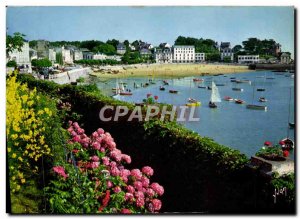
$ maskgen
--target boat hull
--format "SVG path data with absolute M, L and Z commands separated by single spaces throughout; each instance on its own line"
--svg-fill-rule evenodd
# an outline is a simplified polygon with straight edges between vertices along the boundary
M 197 101 L 197 102 L 192 103 L 188 103 L 185 105 L 191 107 L 196 106 L 200 106 L 201 104 L 201 102 Z
M 131 93 L 125 93 L 121 92 L 120 95 L 125 96 L 131 96 L 133 94 Z
M 266 111 L 267 110 L 267 106 L 263 106 L 250 104 L 246 106 L 247 109 L 260 110 L 265 110 Z

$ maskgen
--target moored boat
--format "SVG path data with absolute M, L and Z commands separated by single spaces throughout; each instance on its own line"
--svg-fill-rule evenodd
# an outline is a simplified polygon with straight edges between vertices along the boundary
M 257 91 L 265 91 L 265 88 L 258 88 Z
M 260 97 L 259 100 L 259 102 L 267 102 L 267 99 L 264 97 Z
M 294 128 L 295 127 L 295 123 L 289 122 L 289 126 L 290 128 Z
M 169 90 L 169 93 L 177 94 L 179 92 L 176 90 Z
M 229 101 L 233 101 L 234 99 L 232 97 L 226 96 L 225 95 L 224 100 Z
M 166 89 L 162 86 L 161 85 L 159 89 L 162 91 L 164 91 Z
M 193 81 L 196 82 L 203 82 L 204 80 L 200 78 L 194 78 Z
M 243 91 L 243 89 L 241 88 L 232 88 L 233 91 Z
M 118 94 L 125 96 L 129 96 L 133 94 L 130 92 L 121 92 Z
M 231 79 L 230 81 L 232 82 L 236 82 L 236 79 Z
M 165 80 L 163 80 L 164 85 L 169 85 L 169 83 Z
M 213 81 L 211 87 L 212 92 L 211 93 L 211 97 L 209 103 L 209 107 L 212 108 L 217 108 L 216 102 L 221 102 L 221 100 L 219 92 L 217 87 Z
M 251 81 L 249 80 L 237 80 L 234 82 L 239 83 L 247 83 L 251 84 Z
M 197 102 L 190 102 L 185 105 L 187 106 L 200 106 L 201 104 L 201 102 L 199 101 L 195 101 Z
M 267 110 L 267 106 L 257 105 L 253 104 L 249 104 L 245 106 L 247 107 L 246 108 L 250 109 L 261 110 Z
M 225 84 L 219 83 L 217 84 L 215 85 L 217 86 L 225 86 Z
M 235 103 L 238 104 L 242 104 L 246 102 L 240 99 L 235 99 Z
M 208 89 L 207 88 L 207 86 L 198 86 L 198 88 Z

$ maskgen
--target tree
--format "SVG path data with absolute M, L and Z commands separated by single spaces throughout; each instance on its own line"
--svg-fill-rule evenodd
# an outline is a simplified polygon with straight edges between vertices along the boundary
M 234 46 L 232 50 L 233 50 L 233 53 L 236 53 L 240 51 L 243 47 L 241 45 L 237 45 L 235 46 Z
M 18 32 L 15 32 L 13 36 L 9 35 L 6 36 L 6 51 L 7 55 L 11 52 L 16 49 L 17 51 L 21 52 L 24 44 L 25 39 L 23 38 L 27 35 L 22 34 Z
M 52 65 L 51 61 L 47 58 L 43 58 L 45 59 L 33 59 L 31 63 L 32 65 L 33 66 L 38 68 L 51 67 Z
M 12 60 L 10 61 L 8 61 L 6 65 L 8 67 L 12 67 L 16 68 L 17 66 L 17 65 L 16 61 Z
M 113 40 L 107 40 L 107 42 L 106 43 L 111 45 L 114 46 L 115 50 L 116 49 L 118 44 L 119 44 L 119 41 L 115 39 L 111 39 Z
M 226 63 L 230 63 L 231 61 L 231 57 L 229 56 L 225 56 L 223 59 L 224 62 Z
M 195 52 L 212 53 L 217 53 L 218 51 L 219 50 L 215 47 L 216 43 L 214 40 L 210 39 L 205 39 L 201 38 L 199 39 L 188 37 L 179 36 L 175 41 L 175 45 L 190 45 L 195 46 Z
M 56 63 L 57 63 L 61 65 L 63 65 L 63 60 L 62 53 L 56 53 Z
M 80 43 L 80 47 L 82 48 L 86 48 L 92 51 L 94 48 L 103 44 L 105 44 L 101 41 L 90 40 L 88 41 L 83 41 Z
M 109 44 L 105 44 L 107 43 L 100 45 L 94 48 L 93 50 L 94 52 L 98 52 L 108 55 L 112 55 L 116 54 L 116 50 L 114 46 Z

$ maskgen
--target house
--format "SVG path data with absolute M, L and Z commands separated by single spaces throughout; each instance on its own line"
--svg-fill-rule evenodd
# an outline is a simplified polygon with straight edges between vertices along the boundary
M 27 69 L 31 70 L 31 66 L 30 53 L 29 43 L 28 42 L 24 42 L 22 47 L 20 52 L 19 50 L 15 49 L 11 52 L 8 55 L 8 60 L 12 60 L 16 62 L 18 66 L 21 66 Z
M 119 54 L 124 55 L 126 51 L 126 47 L 124 43 L 119 43 L 117 46 L 117 54 Z
M 135 51 L 137 49 L 131 44 L 129 44 L 129 48 L 131 51 Z
M 55 53 L 54 49 L 49 49 L 48 52 L 48 58 L 52 63 L 53 65 L 56 61 L 56 51 Z
M 173 63 L 194 63 L 195 61 L 195 47 L 193 46 L 180 46 L 178 45 L 173 47 Z
M 167 43 L 162 43 L 158 46 L 161 48 L 171 48 L 171 45 Z
M 85 48 L 82 48 L 81 50 L 83 57 L 84 60 L 92 60 L 93 58 L 93 54 L 94 56 L 93 52 L 92 52 L 89 50 Z
M 291 58 L 289 54 L 287 53 L 282 53 L 280 57 L 280 63 L 285 64 L 289 64 L 291 60 Z
M 277 43 L 276 43 L 273 48 L 273 55 L 277 57 L 278 57 L 281 52 L 281 44 Z
M 118 61 L 120 62 L 122 57 L 123 56 L 115 55 L 110 55 L 112 56 L 107 56 L 107 58 L 106 59 Z
M 107 56 L 104 54 L 100 53 L 98 54 L 94 54 L 93 57 L 94 60 L 103 60 L 107 59 Z
M 225 57 L 229 57 L 232 62 L 233 60 L 233 55 L 234 55 L 232 50 L 231 47 L 230 42 L 221 42 L 220 47 L 220 51 L 221 59 L 223 62 Z
M 68 48 L 63 46 L 61 47 L 57 47 L 54 49 L 56 53 L 57 54 L 61 54 L 62 56 L 63 64 L 73 64 L 73 55 L 71 49 L 66 49 Z
M 251 64 L 258 63 L 260 62 L 259 55 L 238 55 L 238 63 L 241 64 Z
M 35 49 L 29 48 L 29 52 L 30 60 L 37 59 L 38 59 L 37 55 L 37 51 Z
M 198 63 L 206 61 L 205 60 L 205 53 L 195 53 L 195 62 Z
M 152 54 L 150 50 L 145 48 L 144 48 L 140 50 L 140 55 L 143 57 L 148 57 L 149 58 Z
M 154 51 L 154 58 L 157 64 L 158 63 L 172 63 L 173 58 L 172 60 L 173 55 L 172 50 L 171 48 L 166 47 L 164 48 L 155 48 Z
M 74 61 L 82 60 L 83 58 L 83 54 L 81 50 L 77 49 L 75 51 L 74 49 L 73 57 Z

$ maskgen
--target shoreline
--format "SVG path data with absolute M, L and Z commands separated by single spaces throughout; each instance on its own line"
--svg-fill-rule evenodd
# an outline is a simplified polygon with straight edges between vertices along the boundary
M 222 74 L 229 74 L 245 72 L 250 72 L 255 71 L 248 69 L 248 66 L 233 65 L 219 64 L 149 64 L 151 65 L 143 64 L 139 64 L 137 65 L 111 66 L 107 66 L 96 69 L 92 69 L 92 73 L 88 74 L 91 76 L 103 78 L 114 78 L 137 77 L 147 77 L 151 76 L 168 77 L 168 78 L 173 77 L 200 76 Z

